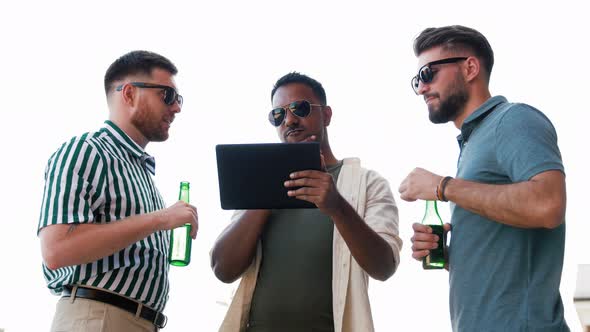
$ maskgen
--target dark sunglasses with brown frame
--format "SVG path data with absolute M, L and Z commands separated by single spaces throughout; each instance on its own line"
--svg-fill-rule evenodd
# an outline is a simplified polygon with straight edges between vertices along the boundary
M 467 57 L 453 57 L 430 62 L 422 66 L 419 70 L 417 75 L 413 77 L 411 81 L 412 87 L 415 93 L 418 94 L 419 82 L 421 81 L 425 84 L 432 82 L 437 71 L 432 70 L 431 66 L 443 64 L 454 63 L 468 59 Z
M 143 88 L 150 88 L 161 89 L 164 91 L 163 102 L 167 105 L 173 105 L 177 101 L 180 107 L 183 103 L 183 97 L 179 94 L 177 92 L 173 87 L 168 86 L 142 82 L 130 82 L 129 84 L 136 87 Z M 123 88 L 124 84 L 123 84 L 116 87 L 116 91 L 121 91 Z

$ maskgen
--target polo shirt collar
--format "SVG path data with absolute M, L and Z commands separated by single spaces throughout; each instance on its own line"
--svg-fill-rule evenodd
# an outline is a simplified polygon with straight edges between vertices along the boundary
M 147 153 L 120 128 L 110 120 L 105 120 L 105 128 L 110 135 L 113 139 L 116 144 L 123 147 L 130 153 L 137 158 L 141 160 L 143 166 L 151 173 L 155 176 L 155 158 Z
M 468 140 L 469 137 L 473 131 L 482 120 L 488 115 L 489 115 L 496 106 L 502 103 L 506 103 L 507 99 L 502 96 L 494 96 L 486 101 L 480 106 L 471 114 L 466 118 L 461 127 L 461 134 L 456 138 L 459 142 Z

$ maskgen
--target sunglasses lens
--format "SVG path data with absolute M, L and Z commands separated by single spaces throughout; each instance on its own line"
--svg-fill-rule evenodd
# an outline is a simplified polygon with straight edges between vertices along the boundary
M 274 126 L 276 127 L 280 126 L 284 119 L 285 115 L 285 110 L 281 108 L 276 108 L 278 109 L 273 109 L 269 114 L 268 118 L 270 123 Z
M 432 71 L 429 67 L 425 67 L 421 69 L 419 73 L 420 79 L 423 83 L 428 83 L 432 81 L 433 75 Z
M 415 90 L 413 91 L 418 91 L 419 85 L 419 80 L 417 76 L 416 76 L 412 78 L 411 82 L 412 88 Z
M 298 101 L 294 102 L 289 105 L 290 110 L 297 116 L 302 118 L 307 116 L 310 114 L 311 110 L 311 106 L 309 102 L 304 100 L 302 101 Z
M 174 89 L 170 88 L 167 88 L 163 90 L 165 91 L 164 98 L 164 103 L 168 105 L 172 105 L 176 99 L 176 93 Z

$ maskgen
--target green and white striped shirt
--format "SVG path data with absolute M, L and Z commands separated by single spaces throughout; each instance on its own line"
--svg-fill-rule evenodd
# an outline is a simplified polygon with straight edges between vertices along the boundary
M 87 133 L 66 142 L 50 157 L 45 173 L 45 185 L 38 230 L 48 225 L 85 223 L 106 224 L 134 215 L 149 213 L 164 208 L 164 203 L 152 179 L 155 169 L 154 159 L 150 156 L 115 124 L 107 120 L 104 127 L 97 132 Z M 85 285 L 108 290 L 136 300 L 156 310 L 163 310 L 167 300 L 169 291 L 168 270 L 169 231 L 159 231 L 112 255 L 91 263 L 51 270 L 43 263 L 43 271 L 49 290 L 55 294 L 61 294 L 64 285 Z

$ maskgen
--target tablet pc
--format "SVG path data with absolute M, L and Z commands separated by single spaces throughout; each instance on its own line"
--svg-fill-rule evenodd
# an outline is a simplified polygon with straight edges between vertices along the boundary
M 321 166 L 319 142 L 306 142 L 304 143 L 274 143 L 252 144 L 221 144 L 216 146 L 220 200 L 222 209 L 270 209 L 313 208 L 317 207 L 312 203 L 287 196 L 288 189 L 284 185 L 284 181 L 289 180 L 289 174 L 295 171 L 308 170 L 320 170 Z

